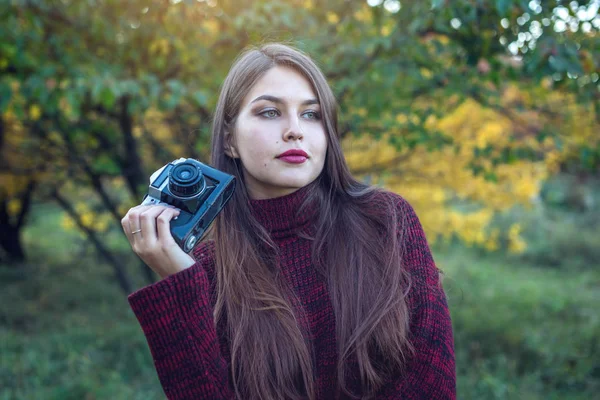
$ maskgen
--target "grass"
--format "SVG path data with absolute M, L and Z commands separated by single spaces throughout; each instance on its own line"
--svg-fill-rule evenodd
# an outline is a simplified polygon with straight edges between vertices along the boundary
M 583 271 L 575 275 L 568 271 L 542 268 L 515 262 L 509 258 L 482 256 L 464 249 L 454 249 L 435 256 L 446 275 L 444 283 L 448 295 L 453 321 L 458 373 L 458 390 L 460 398 L 481 399 L 568 399 L 591 398 L 600 387 L 600 319 L 596 307 L 600 299 L 600 275 L 597 271 Z
M 0 399 L 142 399 L 163 398 L 145 340 L 135 319 L 128 307 L 125 294 L 119 290 L 108 268 L 90 257 L 71 262 L 70 269 L 49 264 L 40 259 L 35 263 L 27 264 L 18 276 L 2 268 L 2 279 L 0 315 L 0 388 Z

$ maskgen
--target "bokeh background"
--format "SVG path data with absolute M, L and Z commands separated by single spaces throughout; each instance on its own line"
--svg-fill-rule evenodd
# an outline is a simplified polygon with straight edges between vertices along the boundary
M 592 399 L 600 389 L 600 20 L 600 1 L 480 0 L 327 0 L 242 1 L 238 0 L 1 0 L 0 13 L 0 399 L 164 399 L 145 339 L 128 305 L 126 295 L 158 279 L 130 250 L 118 221 L 146 192 L 150 173 L 182 155 L 208 162 L 210 124 L 220 85 L 237 53 L 247 46 L 274 40 L 292 44 L 311 54 L 325 72 L 340 103 L 343 144 L 354 175 L 401 194 L 413 204 L 425 228 L 437 265 L 443 270 L 454 326 L 460 399 Z

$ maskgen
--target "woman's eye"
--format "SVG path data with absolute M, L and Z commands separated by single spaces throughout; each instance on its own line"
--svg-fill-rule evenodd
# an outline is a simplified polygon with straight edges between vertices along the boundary
M 260 113 L 260 115 L 261 115 L 268 118 L 274 118 L 278 116 L 278 112 L 276 110 L 272 109 L 268 110 L 266 110 Z
M 303 114 L 307 119 L 313 119 L 317 120 L 320 119 L 320 115 L 318 112 L 314 111 L 309 111 Z

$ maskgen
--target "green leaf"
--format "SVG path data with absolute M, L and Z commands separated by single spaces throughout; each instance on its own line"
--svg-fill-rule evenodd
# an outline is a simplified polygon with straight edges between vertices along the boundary
M 121 170 L 116 161 L 106 154 L 102 154 L 95 159 L 93 163 L 94 170 L 98 173 L 106 174 L 116 176 L 120 174 Z
M 108 86 L 104 86 L 101 91 L 99 95 L 99 98 L 100 102 L 105 108 L 110 109 L 114 106 L 117 97 L 115 92 Z
M 560 72 L 564 72 L 568 70 L 569 68 L 569 64 L 567 60 L 563 57 L 556 55 L 558 56 L 550 56 L 548 62 L 549 60 L 549 64 L 555 71 Z
M 436 9 L 440 8 L 444 5 L 445 1 L 443 0 L 432 0 L 432 9 Z
M 99 102 L 100 94 L 102 90 L 103 86 L 103 82 L 101 78 L 97 77 L 94 77 L 91 87 L 91 92 L 92 100 L 95 102 Z
M 206 93 L 204 91 L 198 90 L 199 91 L 195 91 L 192 95 L 192 98 L 198 106 L 203 107 L 207 106 L 208 102 L 208 97 Z
M 74 90 L 70 90 L 66 92 L 66 96 L 65 96 L 71 110 L 72 117 L 77 120 L 80 116 L 80 111 L 81 107 L 80 100 L 76 91 Z
M 117 86 L 121 95 L 126 94 L 132 96 L 130 97 L 134 97 L 140 94 L 140 86 L 137 81 L 136 81 L 132 79 L 128 79 L 126 80 L 120 81 Z
M 498 183 L 498 177 L 496 173 L 492 171 L 486 171 L 484 174 L 484 179 L 491 182 Z
M 4 113 L 6 110 L 10 102 L 12 94 L 12 91 L 10 85 L 6 82 L 0 82 L 0 113 Z
M 512 5 L 513 1 L 511 0 L 496 0 L 496 8 L 498 12 L 499 15 L 503 17 L 507 15 Z

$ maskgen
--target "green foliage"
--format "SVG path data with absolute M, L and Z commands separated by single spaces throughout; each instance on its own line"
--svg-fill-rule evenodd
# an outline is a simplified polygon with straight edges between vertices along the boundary
M 598 298 L 597 285 L 600 279 L 597 270 L 574 274 L 570 271 L 553 271 L 537 268 L 502 257 L 477 257 L 462 250 L 455 249 L 438 255 L 436 259 L 446 273 L 444 284 L 449 297 L 455 335 L 458 375 L 459 398 L 484 399 L 574 399 L 592 395 L 600 387 L 598 343 L 600 324 L 594 305 Z
M 81 264 L 71 263 L 76 267 L 67 269 L 41 258 L 34 258 L 33 263 L 26 266 L 18 278 L 11 276 L 10 271 L 2 269 L 2 291 L 3 305 L 0 309 L 0 319 L 3 327 L 0 331 L 0 399 L 75 399 L 90 398 L 140 399 L 160 399 L 164 397 L 157 381 L 147 344 L 126 304 L 124 296 L 111 281 L 107 268 L 98 268 L 93 258 L 79 258 Z M 8 304 L 20 304 L 13 308 Z
M 496 8 L 498 12 L 499 15 L 504 17 L 508 15 L 508 12 L 513 4 L 513 0 L 496 0 Z
M 10 40 L 0 43 L 0 53 L 6 76 L 2 91 L 8 94 L 7 81 L 20 82 L 18 93 L 24 99 L 13 104 L 15 114 L 24 115 L 30 102 L 44 104 L 44 114 L 82 118 L 91 111 L 101 111 L 104 116 L 120 112 L 119 99 L 127 98 L 128 111 L 138 115 L 153 105 L 170 112 L 183 108 L 209 113 L 219 86 L 235 54 L 248 44 L 268 40 L 290 41 L 315 55 L 341 95 L 340 101 L 354 107 L 366 107 L 371 121 L 384 111 L 413 111 L 413 98 L 444 89 L 445 95 L 489 91 L 488 83 L 527 78 L 538 80 L 551 75 L 567 85 L 566 72 L 581 77 L 571 89 L 581 94 L 596 90 L 589 76 L 600 67 L 597 57 L 598 41 L 579 33 L 568 35 L 545 29 L 534 51 L 522 46 L 525 68 L 517 70 L 495 57 L 507 55 L 507 45 L 535 24 L 552 15 L 554 7 L 545 5 L 538 10 L 531 10 L 528 1 L 500 0 L 474 4 L 470 1 L 403 2 L 400 12 L 390 13 L 381 6 L 368 7 L 362 2 L 329 2 L 327 7 L 307 7 L 304 1 L 279 2 L 219 2 L 216 6 L 205 2 L 184 2 L 160 5 L 138 0 L 129 2 L 103 1 L 91 6 L 84 2 L 54 3 L 47 5 L 42 2 L 15 3 L 4 6 L 2 36 Z M 483 74 L 477 64 L 482 60 L 492 63 L 492 71 Z M 67 113 L 60 100 L 65 98 L 71 108 Z M 430 37 L 433 51 L 422 42 Z M 431 77 L 423 77 L 422 69 L 432 71 Z M 527 14 L 526 22 L 517 24 L 517 19 Z M 504 16 L 510 27 L 506 29 L 500 22 Z M 460 21 L 460 27 L 453 27 L 450 21 Z M 424 135 L 421 142 L 432 141 L 431 137 Z M 435 40 L 439 34 L 450 41 Z
M 596 179 L 589 179 L 585 183 L 566 174 L 557 176 L 545 183 L 541 193 L 541 199 L 544 205 L 535 212 L 521 210 L 513 214 L 513 218 L 521 219 L 524 225 L 533 227 L 526 232 L 526 239 L 529 245 L 527 250 L 522 256 L 525 261 L 543 266 L 567 269 L 571 271 L 586 270 L 597 270 L 600 265 L 600 232 L 598 228 L 600 224 L 600 182 Z
M 504 0 L 474 3 L 470 0 L 442 1 L 402 1 L 399 11 L 389 7 L 390 1 L 371 8 L 364 2 L 331 1 L 324 8 L 306 0 L 283 1 L 162 2 L 105 0 L 96 2 L 3 2 L 0 11 L 0 95 L 0 109 L 23 126 L 24 143 L 17 150 L 22 159 L 35 159 L 39 147 L 25 144 L 35 142 L 52 149 L 45 155 L 43 165 L 33 165 L 25 171 L 31 175 L 43 168 L 52 179 L 44 179 L 39 191 L 59 189 L 67 179 L 74 179 L 99 191 L 102 179 L 121 174 L 133 200 L 138 201 L 149 173 L 178 153 L 186 151 L 186 156 L 206 158 L 210 119 L 219 87 L 235 55 L 248 45 L 274 40 L 289 42 L 314 55 L 331 82 L 343 109 L 342 130 L 356 134 L 378 136 L 395 131 L 394 145 L 399 149 L 424 147 L 432 151 L 453 144 L 451 139 L 425 126 L 429 116 L 441 117 L 447 110 L 447 98 L 472 99 L 496 107 L 505 82 L 531 82 L 531 86 L 551 77 L 552 84 L 579 95 L 581 99 L 598 107 L 594 74 L 600 67 L 597 35 L 580 31 L 560 33 L 547 28 L 530 49 L 524 41 L 518 49 L 522 65 L 517 67 L 507 47 L 529 33 L 533 25 L 552 17 L 558 3 L 538 5 L 528 1 Z M 143 119 L 150 110 L 160 110 L 170 129 L 170 141 L 181 144 L 184 150 L 160 151 L 166 141 L 155 124 L 147 124 Z M 574 163 L 593 171 L 600 159 L 593 143 L 583 144 Z M 515 158 L 530 158 L 532 152 L 525 149 L 506 160 L 494 160 L 494 167 Z M 52 138 L 55 131 L 72 143 L 55 143 Z M 406 123 L 397 122 L 395 115 L 415 116 Z M 11 173 L 23 167 L 10 162 L 7 167 Z M 485 175 L 490 182 L 498 181 L 493 171 Z M 143 148 L 149 141 L 154 147 Z
M 541 190 L 539 201 L 533 204 L 530 208 L 516 207 L 507 212 L 497 216 L 493 226 L 504 230 L 517 223 L 524 228 L 523 236 L 528 248 L 521 254 L 512 257 L 514 262 L 524 262 L 546 268 L 558 268 L 574 272 L 585 270 L 597 270 L 600 266 L 600 232 L 597 228 L 600 224 L 600 183 L 595 179 L 590 178 L 586 184 L 567 174 L 560 174 L 548 180 Z M 503 246 L 502 251 L 506 250 Z

